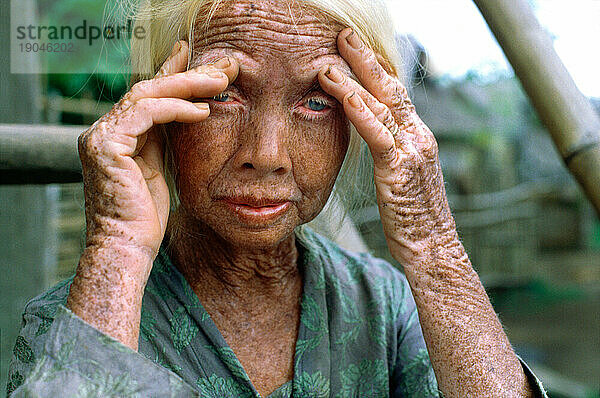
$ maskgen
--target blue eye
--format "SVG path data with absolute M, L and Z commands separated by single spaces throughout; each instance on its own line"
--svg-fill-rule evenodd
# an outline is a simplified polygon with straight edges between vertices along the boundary
M 219 102 L 227 102 L 229 99 L 229 95 L 227 94 L 222 93 L 218 95 L 213 97 L 213 100 Z
M 320 111 L 324 110 L 327 106 L 327 103 L 323 100 L 319 98 L 311 98 L 306 102 L 306 106 L 307 108 L 312 110 L 313 111 Z

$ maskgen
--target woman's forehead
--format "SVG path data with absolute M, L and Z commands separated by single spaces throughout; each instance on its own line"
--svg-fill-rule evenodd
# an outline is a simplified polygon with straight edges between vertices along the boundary
M 224 53 L 239 53 L 248 58 L 248 62 L 262 62 L 278 56 L 301 64 L 308 64 L 321 57 L 340 58 L 337 48 L 336 39 L 343 26 L 333 22 L 311 9 L 299 6 L 297 2 L 258 0 L 257 1 L 240 0 L 223 2 L 215 13 L 207 30 L 202 22 L 198 23 L 194 37 L 192 66 L 210 61 Z

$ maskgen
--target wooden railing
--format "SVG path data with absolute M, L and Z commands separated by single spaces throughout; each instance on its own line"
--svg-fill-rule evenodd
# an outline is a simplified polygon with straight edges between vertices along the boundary
M 0 124 L 0 184 L 40 184 L 74 182 L 81 181 L 81 168 L 77 148 L 77 138 L 81 132 L 85 130 L 87 126 L 63 126 L 41 125 L 11 124 Z

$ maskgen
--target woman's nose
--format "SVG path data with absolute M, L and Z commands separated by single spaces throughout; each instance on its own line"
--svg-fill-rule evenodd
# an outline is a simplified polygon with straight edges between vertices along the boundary
M 272 174 L 279 175 L 285 175 L 291 171 L 292 165 L 288 150 L 289 134 L 289 129 L 286 125 L 285 121 L 272 117 L 267 116 L 258 122 L 247 127 L 240 138 L 240 146 L 235 158 L 235 166 L 237 170 L 248 173 L 254 173 L 260 176 L 264 176 Z

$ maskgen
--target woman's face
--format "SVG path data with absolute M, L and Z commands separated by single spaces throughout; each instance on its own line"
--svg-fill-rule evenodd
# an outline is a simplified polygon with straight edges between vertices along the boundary
M 243 0 L 224 4 L 215 15 L 206 34 L 201 27 L 197 30 L 191 67 L 213 62 L 227 55 L 239 63 L 240 71 L 237 78 L 222 95 L 210 100 L 211 116 L 201 123 L 184 125 L 181 130 L 172 132 L 173 151 L 181 203 L 187 216 L 209 227 L 226 240 L 237 246 L 260 248 L 272 247 L 290 235 L 297 226 L 313 219 L 322 209 L 328 198 L 345 155 L 349 139 L 349 125 L 340 104 L 321 90 L 317 78 L 319 68 L 327 64 L 335 64 L 349 73 L 349 67 L 337 52 L 336 37 L 342 26 L 324 25 L 304 10 L 291 7 L 292 17 L 287 2 L 262 0 L 247 1 Z

